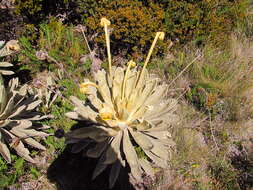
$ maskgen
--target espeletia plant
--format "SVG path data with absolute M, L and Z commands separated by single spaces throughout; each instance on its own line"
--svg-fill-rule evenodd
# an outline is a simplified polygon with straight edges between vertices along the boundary
M 14 72 L 9 70 L 8 69 L 8 68 L 14 66 L 11 63 L 3 61 L 1 61 L 1 57 L 4 57 L 13 53 L 20 50 L 20 47 L 17 40 L 11 40 L 6 43 L 4 41 L 0 41 L 0 74 L 5 75 L 10 75 L 14 74 Z
M 29 93 L 35 95 L 37 95 L 40 100 L 42 100 L 42 105 L 47 109 L 51 107 L 56 100 L 60 93 L 60 92 L 59 88 L 57 84 L 57 80 L 60 80 L 60 76 L 54 73 L 46 71 L 44 71 L 39 73 L 38 73 L 36 77 L 35 77 L 30 85 L 29 84 L 28 91 Z
M 111 22 L 105 18 L 101 18 L 101 24 L 105 29 L 108 59 L 109 65 L 109 71 L 99 70 L 94 76 L 94 82 L 87 79 L 80 85 L 80 90 L 87 95 L 88 101 L 83 101 L 72 95 L 71 100 L 75 106 L 74 111 L 66 114 L 69 118 L 76 120 L 91 121 L 91 126 L 82 126 L 67 133 L 66 138 L 67 143 L 73 144 L 73 150 L 84 150 L 86 156 L 99 159 L 93 174 L 93 180 L 97 176 L 109 166 L 111 166 L 109 181 L 109 186 L 113 187 L 118 177 L 121 168 L 129 166 L 132 177 L 137 181 L 141 183 L 143 174 L 154 176 L 155 172 L 154 167 L 168 168 L 172 152 L 175 147 L 175 144 L 172 139 L 169 130 L 179 120 L 176 112 L 178 104 L 176 99 L 167 97 L 168 87 L 164 82 L 148 72 L 146 68 L 148 62 L 155 45 L 158 40 L 163 40 L 164 36 L 164 32 L 157 32 L 146 60 L 142 69 L 138 70 L 134 61 L 129 61 L 127 67 L 115 67 L 111 65 L 111 58 L 108 32 L 107 27 Z M 89 146 L 89 143 L 95 143 L 95 146 Z
M 0 153 L 5 160 L 10 164 L 11 160 L 10 149 L 15 150 L 15 152 L 26 160 L 30 162 L 35 163 L 35 161 L 30 155 L 29 149 L 25 147 L 25 144 L 29 145 L 29 146 L 40 150 L 44 150 L 46 149 L 42 144 L 38 142 L 38 139 L 48 136 L 49 135 L 41 130 L 49 128 L 48 126 L 38 123 L 38 121 L 49 117 L 41 114 L 36 110 L 42 100 L 38 100 L 36 96 L 31 96 L 27 97 L 27 85 L 23 85 L 22 87 L 18 88 L 18 78 L 11 79 L 7 88 L 4 86 L 2 77 L 0 74 Z

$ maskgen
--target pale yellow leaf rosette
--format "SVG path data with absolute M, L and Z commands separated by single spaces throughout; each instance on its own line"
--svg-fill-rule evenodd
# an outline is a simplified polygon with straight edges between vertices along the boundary
M 170 126 L 174 125 L 178 118 L 175 112 L 177 109 L 177 102 L 175 99 L 166 97 L 166 93 L 167 85 L 153 75 L 150 75 L 146 68 L 157 41 L 164 39 L 164 32 L 157 32 L 146 59 L 142 70 L 138 70 L 134 61 L 130 60 L 125 67 L 116 67 L 111 64 L 110 41 L 108 32 L 108 28 L 110 21 L 105 18 L 101 18 L 101 24 L 105 31 L 109 71 L 99 70 L 94 76 L 94 82 L 86 81 L 80 85 L 80 92 L 90 95 L 87 98 L 89 103 L 84 103 L 76 97 L 70 97 L 75 107 L 74 111 L 67 114 L 68 117 L 77 120 L 88 120 L 93 122 L 94 124 L 74 130 L 68 133 L 66 137 L 68 143 L 74 143 L 74 147 L 79 147 L 79 151 L 81 145 L 85 148 L 87 144 L 83 145 L 84 140 L 90 139 L 96 143 L 96 146 L 87 150 L 86 156 L 99 158 L 98 162 L 93 174 L 93 178 L 99 175 L 107 166 L 112 165 L 109 181 L 112 188 L 121 168 L 129 165 L 131 170 L 131 174 L 136 180 L 141 181 L 143 173 L 154 177 L 155 171 L 152 166 L 151 160 L 157 166 L 164 168 L 168 167 L 171 153 L 175 144 L 172 140 L 169 131 Z M 135 146 L 138 146 L 149 159 L 145 160 L 139 158 L 136 152 Z

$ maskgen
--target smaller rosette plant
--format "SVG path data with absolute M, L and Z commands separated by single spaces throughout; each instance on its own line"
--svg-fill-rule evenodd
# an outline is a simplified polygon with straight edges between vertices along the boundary
M 37 123 L 40 120 L 48 118 L 48 116 L 40 114 L 36 109 L 37 109 L 41 102 L 41 100 L 38 100 L 36 96 L 31 96 L 27 97 L 27 84 L 19 88 L 18 85 L 18 79 L 16 78 L 12 79 L 9 83 L 8 87 L 5 89 L 2 78 L 0 74 L 0 153 L 5 160 L 9 163 L 11 162 L 10 149 L 13 149 L 20 156 L 31 163 L 35 163 L 35 161 L 30 155 L 29 149 L 25 147 L 25 143 L 32 147 L 41 150 L 47 150 L 42 144 L 38 142 L 38 138 L 43 138 L 49 135 L 41 130 L 49 128 L 49 126 L 44 125 Z
M 6 43 L 4 41 L 0 41 L 0 74 L 5 75 L 10 75 L 14 74 L 14 72 L 7 69 L 8 68 L 14 66 L 11 63 L 3 61 L 1 61 L 1 57 L 4 57 L 12 54 L 20 50 L 20 47 L 17 40 L 11 40 Z

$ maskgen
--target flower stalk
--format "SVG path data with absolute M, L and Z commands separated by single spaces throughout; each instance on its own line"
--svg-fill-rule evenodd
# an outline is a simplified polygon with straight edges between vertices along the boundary
M 136 65 L 137 64 L 133 61 L 131 60 L 126 64 L 128 65 L 124 78 L 122 88 L 121 99 L 123 100 L 125 96 L 125 92 L 127 77 L 128 79 L 129 72 L 131 68 L 131 67 L 135 67 Z
M 105 27 L 104 28 L 106 40 L 107 52 L 108 57 L 109 69 L 109 75 L 111 79 L 112 73 L 112 65 L 111 60 L 110 45 L 110 40 L 108 30 L 108 26 L 110 25 L 110 21 L 107 19 L 103 17 L 101 20 L 101 26 Z
M 158 40 L 159 38 L 159 40 L 163 40 L 165 36 L 165 33 L 163 32 L 157 32 L 152 44 L 146 59 L 144 63 L 144 65 L 142 69 L 141 73 L 136 83 L 136 87 L 137 87 L 140 81 L 141 81 L 144 74 L 144 70 L 145 70 L 150 59 L 155 46 Z

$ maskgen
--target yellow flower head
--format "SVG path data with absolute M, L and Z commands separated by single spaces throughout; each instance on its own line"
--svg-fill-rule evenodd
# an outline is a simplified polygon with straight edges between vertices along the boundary
M 111 110 L 107 107 L 102 108 L 99 112 L 99 116 L 102 120 L 106 121 L 107 120 L 112 120 L 113 118 L 113 114 Z
M 131 60 L 127 63 L 128 67 L 130 64 L 130 67 L 135 67 L 136 65 L 137 64 L 133 61 Z
M 99 115 L 102 120 L 111 120 L 113 115 L 111 114 L 113 113 L 106 112 L 104 113 L 100 113 Z
M 101 26 L 105 27 L 104 26 L 106 25 L 109 26 L 111 24 L 109 20 L 104 17 L 102 18 L 101 19 L 101 23 L 100 21 Z
M 159 40 L 164 40 L 165 34 L 164 32 L 157 32 L 157 35 L 160 35 L 158 36 Z
M 17 40 L 11 40 L 9 41 L 8 41 L 6 45 L 6 49 L 9 51 L 19 51 L 20 49 L 20 47 Z

